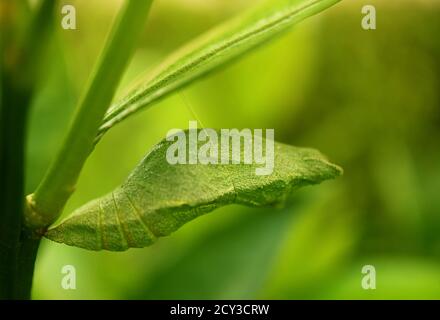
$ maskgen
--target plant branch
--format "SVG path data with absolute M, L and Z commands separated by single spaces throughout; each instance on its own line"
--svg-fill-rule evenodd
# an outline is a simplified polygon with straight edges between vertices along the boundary
M 74 189 L 81 170 L 93 147 L 96 134 L 105 113 L 110 104 L 121 78 L 133 52 L 143 29 L 152 0 L 145 0 L 141 1 L 127 0 L 113 28 L 103 52 L 83 97 L 80 101 L 73 123 L 55 160 L 41 183 L 34 194 L 27 196 L 26 224 L 32 228 L 43 228 L 54 222 L 58 217 Z

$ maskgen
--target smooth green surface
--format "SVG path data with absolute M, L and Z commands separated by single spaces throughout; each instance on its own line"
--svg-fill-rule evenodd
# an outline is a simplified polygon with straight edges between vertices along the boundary
M 29 20 L 23 18 L 28 16 L 26 3 L 20 2 L 13 2 L 0 0 L 0 25 L 1 29 L 0 40 L 0 174 L 0 298 L 29 298 L 32 273 L 22 273 L 23 269 L 29 266 L 32 272 L 36 251 L 23 261 L 22 253 L 28 240 L 23 233 L 23 212 L 25 180 L 25 153 L 27 121 L 33 94 L 38 82 L 38 75 L 41 71 L 41 65 L 33 63 L 34 59 L 42 59 L 48 45 L 53 23 L 55 2 L 51 0 L 41 0 Z
M 113 126 L 134 113 L 167 96 L 197 78 L 217 68 L 275 37 L 292 26 L 306 18 L 318 13 L 341 0 L 270 0 L 248 12 L 240 15 L 234 19 L 223 24 L 206 33 L 174 53 L 156 69 L 146 74 L 143 78 L 139 80 L 140 84 L 124 98 L 112 105 L 106 114 L 95 142 L 99 141 L 103 134 Z
M 28 208 L 26 216 L 26 223 L 31 227 L 35 228 L 48 226 L 56 220 L 68 199 L 74 191 L 79 174 L 93 147 L 94 137 L 104 114 L 114 95 L 118 85 L 137 45 L 139 38 L 143 31 L 151 4 L 152 0 L 144 1 L 126 1 L 108 39 L 106 46 L 92 76 L 84 95 L 81 99 L 73 123 L 61 149 L 43 180 L 34 193 L 28 197 Z
M 57 226 L 50 228 L 46 235 L 49 239 L 70 245 L 92 250 L 122 251 L 129 248 L 150 246 L 157 238 L 170 235 L 184 224 L 203 214 L 222 206 L 235 203 L 251 206 L 260 206 L 271 205 L 283 202 L 290 193 L 297 188 L 318 183 L 338 176 L 343 172 L 339 167 L 330 163 L 317 150 L 298 148 L 279 143 L 275 143 L 275 153 L 274 171 L 271 175 L 259 176 L 255 174 L 255 169 L 262 166 L 258 164 L 180 164 L 170 165 L 166 158 L 167 150 L 174 143 L 164 140 L 153 148 L 121 186 L 109 194 L 93 201 L 80 208 Z M 219 145 L 214 144 L 214 148 L 219 149 Z

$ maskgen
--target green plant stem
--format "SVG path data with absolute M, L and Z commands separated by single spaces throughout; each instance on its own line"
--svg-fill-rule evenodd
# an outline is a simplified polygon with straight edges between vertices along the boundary
M 41 238 L 38 236 L 36 237 L 33 233 L 23 232 L 20 243 L 20 247 L 17 254 L 16 261 L 17 261 L 14 275 L 13 298 L 15 299 L 26 300 L 31 298 L 31 291 L 33 279 L 35 262 L 37 255 L 40 242 Z
M 37 75 L 38 64 L 34 62 L 41 59 L 45 46 L 52 20 L 55 1 L 51 0 L 42 0 L 38 8 L 32 17 L 23 34 L 16 39 L 3 37 L 0 40 L 1 53 L 0 94 L 0 298 L 10 299 L 15 297 L 16 285 L 15 279 L 20 278 L 19 269 L 25 269 L 34 263 L 38 246 L 32 247 L 33 253 L 28 255 L 32 261 L 23 266 L 19 260 L 20 252 L 24 244 L 22 236 L 22 225 L 24 209 L 24 162 L 27 116 Z M 14 19 L 16 12 L 25 9 L 23 1 L 4 4 L 7 2 L 1 1 L 2 8 L 8 10 L 10 20 L 2 21 L 1 29 L 4 34 L 12 33 L 17 23 Z M 30 290 L 30 281 L 29 286 L 22 286 L 23 291 L 29 292 L 21 297 L 28 297 Z
M 10 298 L 13 291 L 13 275 L 15 271 L 17 254 L 19 246 L 23 208 L 24 178 L 24 159 L 25 127 L 29 95 L 26 93 L 18 93 L 9 87 L 4 85 L 2 89 L 1 108 L 1 129 L 0 173 L 1 177 L 0 182 L 0 287 L 0 298 Z
M 84 95 L 80 101 L 79 106 L 72 125 L 61 149 L 46 175 L 34 194 L 28 197 L 28 209 L 26 215 L 26 224 L 33 228 L 45 227 L 51 224 L 57 219 L 70 196 L 73 192 L 81 170 L 93 147 L 96 134 L 105 113 L 110 104 L 121 78 L 142 32 L 152 0 L 135 1 L 129 0 L 125 4 L 111 33 L 106 46 L 88 85 Z

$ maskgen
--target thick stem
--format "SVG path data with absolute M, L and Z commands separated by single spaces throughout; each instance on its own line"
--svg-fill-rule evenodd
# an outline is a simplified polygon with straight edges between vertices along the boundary
M 7 86 L 3 86 L 1 99 L 0 150 L 0 298 L 11 298 L 13 293 L 13 276 L 16 265 L 23 213 L 24 175 L 24 156 L 25 128 L 28 100 L 28 96 L 26 93 L 18 94 L 11 88 Z
M 17 263 L 14 276 L 14 283 L 13 298 L 16 299 L 26 300 L 31 298 L 31 293 L 34 271 L 35 261 L 36 259 L 41 238 L 38 235 L 28 234 L 28 232 L 24 232 L 21 240 L 20 245 L 16 259 Z
M 92 75 L 91 80 L 80 103 L 72 125 L 60 151 L 45 177 L 33 195 L 27 197 L 28 209 L 26 215 L 26 224 L 32 228 L 39 228 L 48 226 L 57 219 L 68 199 L 73 192 L 81 170 L 93 147 L 95 137 L 104 115 L 111 101 L 126 67 L 135 48 L 138 39 L 142 32 L 152 0 L 127 0 L 113 28 L 102 55 Z
M 25 33 L 17 39 L 3 37 L 3 35 L 14 34 L 13 31 L 17 24 L 15 13 L 26 8 L 24 1 L 14 2 L 0 0 L 1 17 L 6 19 L 1 19 L 0 56 L 0 299 L 11 299 L 17 297 L 30 297 L 31 282 L 23 280 L 30 278 L 19 271 L 24 270 L 32 275 L 34 262 L 38 247 L 35 241 L 29 242 L 27 238 L 23 237 L 24 197 L 24 160 L 26 133 L 27 116 L 39 65 L 36 61 L 41 57 L 50 27 L 52 14 L 55 4 L 54 0 L 43 0 L 26 29 Z M 20 290 L 17 290 L 15 279 L 22 278 L 19 282 Z M 24 259 L 22 253 L 26 254 L 29 258 Z M 19 296 L 15 293 L 19 291 Z

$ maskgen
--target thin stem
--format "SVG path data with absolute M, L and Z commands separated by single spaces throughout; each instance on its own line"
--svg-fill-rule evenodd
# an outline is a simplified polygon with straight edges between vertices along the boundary
M 66 202 L 73 192 L 80 172 L 86 160 L 93 148 L 95 136 L 105 113 L 110 104 L 121 78 L 143 29 L 152 0 L 127 0 L 111 33 L 106 46 L 94 72 L 85 94 L 81 100 L 72 125 L 61 149 L 45 177 L 33 195 L 28 196 L 28 209 L 26 215 L 26 224 L 33 228 L 46 227 L 55 221 L 61 212 Z

